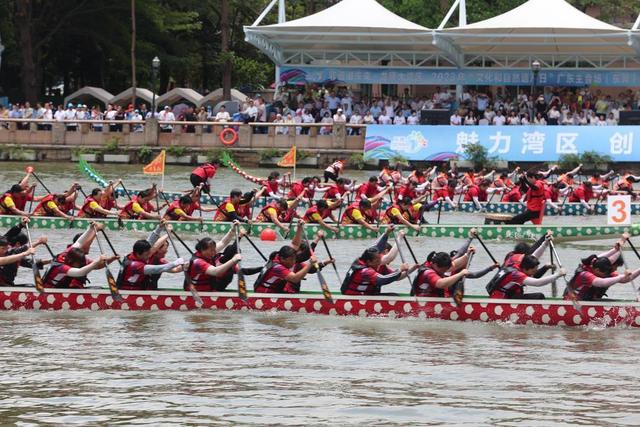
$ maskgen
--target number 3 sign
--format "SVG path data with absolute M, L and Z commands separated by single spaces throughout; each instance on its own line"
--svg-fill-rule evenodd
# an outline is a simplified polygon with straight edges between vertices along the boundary
M 615 195 L 613 196 L 608 196 L 607 201 L 607 209 L 608 225 L 631 225 L 631 195 Z

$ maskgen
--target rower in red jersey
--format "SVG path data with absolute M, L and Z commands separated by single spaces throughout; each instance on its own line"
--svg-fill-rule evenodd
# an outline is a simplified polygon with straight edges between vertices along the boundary
M 419 232 L 420 228 L 418 224 L 420 220 L 422 204 L 418 203 L 413 203 L 411 199 L 405 198 L 391 205 L 382 216 L 381 221 L 384 224 L 402 224 L 415 230 Z M 416 214 L 417 211 L 420 214 Z
M 123 219 L 132 219 L 159 220 L 161 216 L 152 212 L 157 210 L 151 202 L 156 193 L 154 189 L 147 189 L 139 192 L 138 195 L 133 197 L 122 209 L 119 214 L 119 217 Z
M 26 194 L 26 191 L 18 184 L 14 184 L 9 191 L 2 196 L 0 200 L 0 214 L 5 215 L 15 215 L 28 216 L 29 214 L 24 210 L 24 206 L 22 206 L 22 209 L 18 207 L 18 203 L 24 199 L 26 202 L 26 198 L 31 198 L 31 194 Z
M 167 272 L 171 272 L 176 273 L 181 272 L 185 262 L 181 257 L 175 260 L 167 263 L 154 265 L 149 263 L 152 252 L 152 245 L 146 240 L 139 240 L 134 244 L 132 252 L 125 257 L 123 261 L 121 270 L 116 281 L 118 288 L 124 290 L 144 290 L 150 287 L 150 282 L 153 276 Z
M 397 201 L 406 198 L 413 200 L 418 198 L 418 196 L 415 184 L 413 181 L 406 181 L 408 182 L 396 188 L 395 195 L 395 200 Z
M 303 216 L 303 220 L 307 223 L 315 223 L 335 233 L 339 233 L 339 229 L 328 224 L 325 219 L 329 218 L 333 220 L 333 222 L 337 223 L 337 219 L 333 217 L 332 210 L 337 209 L 343 201 L 341 199 L 334 203 L 330 203 L 324 199 L 316 201 L 315 205 L 307 209 Z
M 568 284 L 563 294 L 565 299 L 585 301 L 601 300 L 606 294 L 607 291 L 613 284 L 630 282 L 640 276 L 640 269 L 633 271 L 627 270 L 620 276 L 615 270 L 615 266 L 620 264 L 621 250 L 622 245 L 628 240 L 629 234 L 625 233 L 612 249 L 599 255 L 594 254 L 582 260 Z
M 482 180 L 479 185 L 472 185 L 467 188 L 464 199 L 465 202 L 473 202 L 476 209 L 482 209 L 481 202 L 486 202 L 488 199 L 488 190 L 491 184 L 491 182 L 487 180 Z
M 346 179 L 342 178 L 338 178 L 335 182 L 335 184 L 330 185 L 328 189 L 324 192 L 323 199 L 341 199 L 343 195 L 345 195 L 349 191 L 347 187 Z
M 65 195 L 61 194 L 49 194 L 43 198 L 33 211 L 33 216 L 39 216 L 60 217 L 65 218 L 70 220 L 74 218 L 66 213 L 60 208 L 66 204 L 66 200 Z
M 444 187 L 438 189 L 434 192 L 433 196 L 433 200 L 439 200 L 446 201 L 453 209 L 457 209 L 457 204 L 454 200 L 457 182 L 455 179 L 449 179 Z
M 266 180 L 262 180 L 261 183 L 264 189 L 264 193 L 269 197 L 276 198 L 282 198 L 284 195 L 284 189 L 281 189 L 281 184 L 284 188 L 285 181 L 284 177 L 280 179 L 280 174 L 275 171 L 270 173 Z M 286 173 L 285 176 L 289 175 L 289 173 Z
M 512 224 L 523 224 L 528 221 L 530 221 L 534 224 L 538 225 L 542 223 L 542 218 L 544 214 L 544 205 L 545 199 L 544 182 L 540 180 L 537 173 L 532 171 L 526 173 L 526 178 L 521 178 L 520 184 L 528 188 L 526 195 L 527 199 L 526 210 L 522 213 L 515 216 L 507 223 Z
M 180 197 L 180 199 L 173 201 L 168 207 L 163 217 L 163 219 L 171 221 L 203 221 L 203 217 L 196 217 L 192 216 L 188 213 L 189 211 L 194 212 L 191 208 L 193 204 L 193 200 L 189 196 L 185 195 Z
M 371 202 L 367 199 L 360 199 L 359 201 L 355 201 L 346 208 L 341 219 L 341 224 L 359 224 L 369 230 L 376 232 L 378 231 L 378 227 L 372 225 L 377 221 L 377 211 L 372 208 Z
M 548 206 L 553 209 L 560 214 L 562 207 L 556 204 L 559 200 L 560 195 L 560 191 L 564 186 L 564 184 L 560 182 L 556 182 L 552 184 L 545 183 L 545 207 Z
M 286 284 L 290 283 L 296 285 L 300 283 L 315 264 L 318 262 L 314 254 L 310 256 L 310 262 L 306 264 L 298 271 L 294 273 L 292 270 L 295 266 L 296 262 L 296 252 L 294 248 L 288 245 L 282 247 L 279 251 L 271 254 L 267 263 L 262 270 L 254 285 L 254 291 L 257 293 L 286 293 L 295 288 L 288 288 Z
M 239 216 L 237 211 L 239 206 L 240 200 L 243 194 L 239 189 L 234 189 L 230 192 L 230 196 L 224 202 L 220 204 L 217 210 L 213 220 L 220 222 L 220 221 L 227 222 L 234 221 L 247 222 L 247 220 Z
M 374 176 L 371 176 L 366 183 L 361 184 L 357 191 L 356 195 L 356 199 L 367 198 L 372 198 L 382 191 L 385 187 L 378 187 L 378 178 Z
M 203 238 L 197 242 L 194 253 L 189 263 L 187 272 L 191 282 L 197 291 L 202 292 L 220 291 L 225 289 L 230 281 L 225 280 L 224 286 L 221 286 L 220 280 L 230 273 L 233 277 L 234 270 L 242 258 L 240 254 L 236 253 L 224 262 L 221 262 L 224 252 L 218 250 L 218 246 L 215 241 L 210 238 Z M 186 291 L 188 288 L 188 284 L 185 280 L 184 287 Z
M 575 181 L 574 182 L 575 175 L 579 173 L 583 165 L 581 164 L 574 169 L 559 176 L 558 181 L 562 182 L 566 185 L 569 186 L 573 186 Z
M 411 295 L 422 297 L 446 297 L 450 296 L 448 290 L 460 280 L 466 277 L 469 272 L 465 267 L 469 256 L 466 254 L 453 261 L 447 252 L 434 252 L 429 254 L 425 263 L 418 268 L 418 273 L 414 279 L 412 284 Z M 459 271 L 457 273 L 449 274 L 453 270 Z
M 293 182 L 290 188 L 287 196 L 289 199 L 293 199 L 298 198 L 301 194 L 303 199 L 307 199 L 308 200 L 312 198 L 312 195 L 310 189 L 314 182 L 312 177 L 304 177 L 301 181 L 297 181 Z
M 97 259 L 89 263 L 85 262 L 85 252 L 81 249 L 76 247 L 72 247 L 59 257 L 53 260 L 49 268 L 43 278 L 45 288 L 84 288 L 84 279 L 90 271 L 104 268 L 109 263 L 119 258 L 117 255 L 111 256 L 102 255 Z
M 522 198 L 521 187 L 518 185 L 514 185 L 508 193 L 504 194 L 504 195 L 501 200 L 503 202 L 515 203 L 520 201 Z
M 525 254 L 519 264 L 501 268 L 500 270 L 488 285 L 487 290 L 491 298 L 502 299 L 545 299 L 544 293 L 524 293 L 524 286 L 533 286 L 538 287 L 547 285 L 566 275 L 566 271 L 562 269 L 555 273 L 549 276 L 537 278 L 531 277 L 537 272 L 540 261 L 534 256 Z
M 86 198 L 81 208 L 78 213 L 78 217 L 93 218 L 105 218 L 111 215 L 117 215 L 117 213 L 106 209 L 102 207 L 102 203 L 104 203 L 105 195 L 103 190 L 99 188 L 94 188 L 89 197 Z
M 204 165 L 199 166 L 192 171 L 190 178 L 190 180 L 194 188 L 199 187 L 202 183 L 202 188 L 205 193 L 210 194 L 210 189 L 211 181 L 215 176 L 220 163 L 217 161 L 213 161 L 213 162 L 202 164 Z
M 593 209 L 589 202 L 594 196 L 593 187 L 591 181 L 585 181 L 582 185 L 575 189 L 571 194 L 568 199 L 570 203 L 581 203 L 587 210 L 589 214 L 593 213 Z
M 286 225 L 281 222 L 281 218 L 283 218 L 289 208 L 288 202 L 283 199 L 278 199 L 280 200 L 275 200 L 269 203 L 263 208 L 256 218 L 256 222 L 263 222 L 272 223 L 282 230 L 283 233 L 287 234 L 289 233 L 289 229 Z

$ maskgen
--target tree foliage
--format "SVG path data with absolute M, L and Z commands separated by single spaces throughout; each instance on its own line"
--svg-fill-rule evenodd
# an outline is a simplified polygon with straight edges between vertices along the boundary
M 37 100 L 62 84 L 67 93 L 86 85 L 103 87 L 115 94 L 131 85 L 129 46 L 131 42 L 130 2 L 99 0 L 0 0 L 0 37 L 5 48 L 0 69 L 0 95 L 7 95 L 16 100 Z M 232 86 L 244 89 L 270 85 L 273 80 L 273 64 L 255 48 L 244 41 L 243 26 L 251 24 L 270 0 L 140 0 L 136 0 L 137 20 L 137 86 L 158 90 L 161 94 L 173 86 L 184 86 L 207 92 L 222 86 L 225 59 L 232 60 Z M 395 0 L 377 0 L 383 5 L 402 17 L 430 28 L 436 28 L 453 1 Z M 578 9 L 599 8 L 603 19 L 620 25 L 632 22 L 640 11 L 640 4 L 626 0 L 570 0 Z M 468 22 L 476 22 L 507 11 L 521 4 L 526 0 L 467 0 Z M 287 20 L 296 19 L 319 11 L 333 4 L 337 0 L 287 0 Z M 221 4 L 229 3 L 229 49 L 222 53 Z M 152 80 L 151 59 L 157 55 L 162 61 L 159 80 L 155 85 Z M 275 9 L 263 20 L 262 25 L 276 23 L 277 14 Z M 454 14 L 448 26 L 457 25 L 457 14 Z

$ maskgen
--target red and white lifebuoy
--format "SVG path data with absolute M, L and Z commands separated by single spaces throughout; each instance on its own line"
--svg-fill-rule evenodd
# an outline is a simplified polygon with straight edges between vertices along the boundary
M 230 146 L 234 145 L 238 138 L 237 132 L 232 128 L 228 127 L 227 127 L 220 132 L 219 137 L 222 144 L 226 146 Z

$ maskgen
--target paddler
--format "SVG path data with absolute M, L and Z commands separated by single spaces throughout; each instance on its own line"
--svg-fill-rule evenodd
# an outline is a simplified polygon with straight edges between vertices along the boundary
M 457 181 L 454 179 L 448 179 L 444 187 L 438 189 L 434 192 L 433 197 L 434 200 L 442 201 L 446 201 L 453 209 L 457 209 L 457 203 L 453 199 L 455 196 Z
M 195 168 L 192 172 L 190 176 L 190 180 L 194 188 L 199 187 L 202 183 L 202 189 L 206 194 L 210 194 L 211 184 L 212 179 L 214 178 L 216 174 L 220 164 L 217 160 L 204 164 Z
M 538 225 L 542 223 L 542 218 L 544 213 L 545 191 L 544 181 L 540 180 L 537 172 L 529 171 L 526 176 L 521 178 L 520 185 L 527 188 L 526 197 L 527 199 L 526 208 L 524 212 L 513 217 L 512 219 L 508 221 L 508 224 L 524 224 L 525 222 L 530 221 L 534 224 Z
M 368 248 L 351 266 L 341 286 L 341 293 L 347 295 L 384 295 L 381 291 L 382 287 L 405 278 L 419 267 L 418 265 L 401 264 L 400 268 L 387 274 L 380 274 L 383 256 L 382 253 L 386 251 L 386 239 L 380 239 L 375 247 Z
M 21 232 L 22 226 L 30 220 L 25 217 L 20 224 L 11 228 L 4 236 L 0 237 L 0 286 L 14 286 L 19 267 L 32 268 L 32 260 L 27 257 L 35 252 L 35 248 L 41 245 L 45 245 L 48 240 L 46 236 L 41 236 L 38 240 L 33 242 L 33 250 L 30 252 L 31 246 L 29 246 L 27 238 Z M 39 269 L 45 264 L 49 263 L 49 261 L 36 260 Z M 9 262 L 12 260 L 11 256 L 15 256 L 15 262 Z
M 86 277 L 91 271 L 104 268 L 108 264 L 119 258 L 117 255 L 111 256 L 102 255 L 97 259 L 89 263 L 85 262 L 85 254 L 83 250 L 73 246 L 70 250 L 66 251 L 63 258 L 54 260 L 42 279 L 46 288 L 84 288 L 84 280 L 78 280 Z
M 477 185 L 473 184 L 467 188 L 464 199 L 465 202 L 473 202 L 476 209 L 481 210 L 483 207 L 481 202 L 487 202 L 488 198 L 489 187 L 491 186 L 491 181 L 487 180 L 483 180 Z M 498 192 L 500 191 L 494 187 L 492 190 Z
M 356 191 L 356 199 L 367 198 L 372 198 L 387 188 L 391 187 L 378 187 L 378 178 L 374 176 L 371 176 L 366 183 L 361 184 Z
M 179 272 L 185 263 L 184 259 L 179 258 L 171 262 L 155 265 L 149 264 L 152 253 L 152 245 L 146 240 L 138 240 L 133 246 L 133 250 L 124 258 L 120 272 L 116 281 L 118 288 L 124 290 L 144 290 L 149 287 L 149 283 L 153 276 L 167 272 Z
M 287 195 L 288 199 L 293 199 L 298 198 L 301 194 L 303 200 L 309 200 L 313 198 L 312 188 L 314 185 L 314 181 L 312 177 L 305 177 L 300 181 L 296 181 L 291 184 L 289 191 Z
M 95 188 L 85 200 L 81 208 L 78 213 L 78 217 L 93 218 L 104 218 L 111 215 L 117 215 L 117 213 L 104 208 L 102 205 L 106 200 L 105 192 L 99 188 Z
M 310 258 L 310 262 L 306 264 L 297 272 L 293 272 L 292 270 L 296 264 L 296 250 L 292 247 L 287 245 L 282 247 L 279 251 L 271 254 L 267 263 L 261 271 L 254 285 L 254 291 L 258 293 L 283 293 L 287 292 L 287 283 L 299 284 L 305 277 L 317 262 L 317 260 L 313 254 Z
M 283 199 L 278 199 L 280 200 L 275 200 L 267 204 L 260 212 L 256 218 L 256 222 L 263 222 L 272 223 L 282 230 L 285 235 L 289 233 L 289 228 L 281 222 L 281 218 L 283 218 L 289 209 L 289 205 L 287 201 Z
M 414 279 L 412 284 L 411 295 L 422 297 L 441 297 L 450 296 L 448 292 L 449 288 L 468 275 L 469 271 L 465 267 L 467 263 L 468 257 L 466 253 L 462 256 L 452 260 L 450 254 L 443 252 L 434 252 L 429 254 L 424 264 L 418 268 L 418 273 Z M 449 274 L 452 270 L 457 271 L 457 273 Z
M 378 227 L 372 225 L 377 221 L 377 211 L 372 208 L 372 204 L 369 199 L 363 198 L 352 203 L 346 208 L 341 219 L 341 224 L 359 224 L 369 230 L 376 232 L 378 231 Z
M 571 203 L 579 203 L 586 208 L 588 213 L 591 214 L 593 213 L 593 207 L 588 202 L 594 197 L 593 184 L 589 181 L 585 181 L 577 188 L 573 191 L 569 197 L 568 201 Z
M 514 185 L 507 193 L 502 196 L 501 202 L 516 203 L 520 202 L 523 197 L 521 190 L 521 186 L 519 185 Z
M 397 203 L 392 204 L 385 212 L 380 220 L 384 224 L 402 224 L 419 232 L 421 227 L 416 223 L 420 220 L 415 221 L 415 212 L 420 212 L 421 217 L 421 205 L 419 206 L 412 204 L 412 200 L 408 198 L 403 198 Z
M 574 179 L 575 175 L 579 173 L 583 165 L 579 164 L 576 168 L 559 176 L 558 181 L 562 182 L 566 185 L 572 187 L 574 184 Z
M 224 202 L 220 204 L 217 210 L 213 220 L 219 222 L 226 222 L 237 221 L 246 223 L 250 221 L 239 216 L 238 211 L 240 201 L 243 195 L 242 191 L 236 189 L 232 189 L 229 197 Z
M 119 217 L 123 219 L 146 220 L 160 220 L 160 215 L 152 213 L 157 210 L 150 201 L 155 197 L 156 193 L 154 188 L 141 191 L 128 202 L 122 209 L 119 214 Z
M 32 194 L 27 194 L 27 191 L 19 184 L 14 184 L 9 191 L 4 194 L 0 200 L 0 214 L 5 215 L 16 215 L 25 216 L 29 215 L 25 210 L 24 212 L 25 206 L 19 208 L 17 204 L 23 200 L 26 202 L 27 199 L 31 198 Z
M 338 178 L 334 184 L 330 185 L 324 193 L 323 198 L 326 199 L 341 199 L 345 195 L 349 193 L 349 189 L 347 187 L 347 179 L 343 178 Z
M 197 221 L 202 222 L 204 218 L 200 217 L 196 217 L 189 215 L 189 212 L 193 212 L 192 208 L 193 202 L 192 198 L 186 195 L 184 195 L 177 200 L 173 201 L 168 207 L 164 214 L 163 219 L 171 221 Z
M 234 243 L 227 248 L 229 253 L 225 255 L 225 249 L 223 245 L 219 245 L 212 239 L 207 237 L 199 240 L 196 244 L 194 254 L 189 262 L 188 269 L 188 274 L 191 282 L 195 287 L 197 291 L 224 291 L 232 279 L 237 263 L 241 261 L 242 257 L 237 251 Z M 184 286 L 186 291 L 188 283 L 185 280 Z
M 335 202 L 331 202 L 323 199 L 315 202 L 315 204 L 306 210 L 303 216 L 304 223 L 318 224 L 327 229 L 335 233 L 339 232 L 338 228 L 331 226 L 324 219 L 330 218 L 335 224 L 338 221 L 332 216 L 332 211 L 338 208 L 342 202 L 342 199 Z
M 67 202 L 65 194 L 49 194 L 43 198 L 33 211 L 33 216 L 61 217 L 69 220 L 73 220 L 73 216 L 70 216 L 61 209 Z
M 541 293 L 524 293 L 524 286 L 533 286 L 538 287 L 547 285 L 566 275 L 566 271 L 562 269 L 549 276 L 539 278 L 531 277 L 537 272 L 540 261 L 534 255 L 524 255 L 522 259 L 518 264 L 508 267 L 503 267 L 487 286 L 487 290 L 491 298 L 502 299 L 543 299 L 546 297 Z
M 623 245 L 629 237 L 629 233 L 624 233 L 621 239 L 616 243 L 612 249 L 599 255 L 593 254 L 586 258 L 582 259 L 580 263 L 563 294 L 564 298 L 568 300 L 576 299 L 582 301 L 586 301 L 601 300 L 606 294 L 608 288 L 618 283 L 626 283 L 632 281 L 640 275 L 640 268 L 634 271 L 626 270 L 623 275 L 618 275 L 614 267 L 618 262 L 622 256 L 621 249 Z

